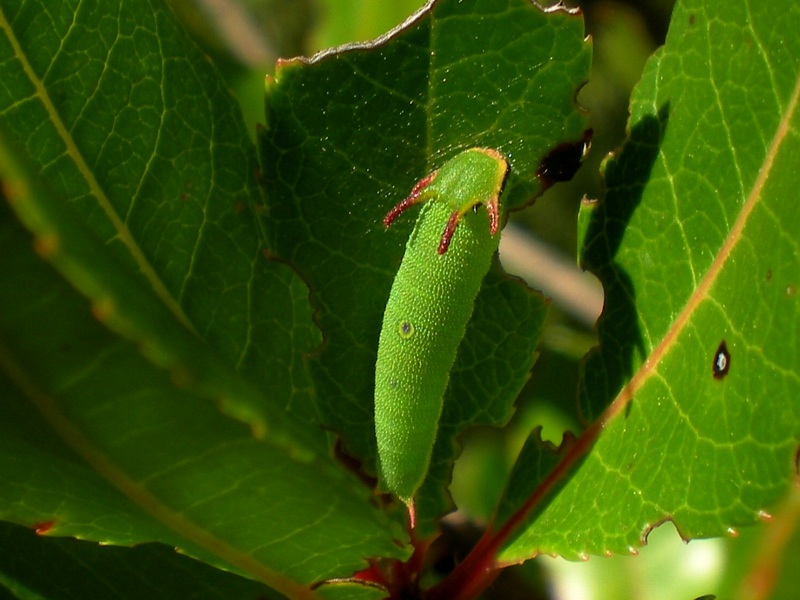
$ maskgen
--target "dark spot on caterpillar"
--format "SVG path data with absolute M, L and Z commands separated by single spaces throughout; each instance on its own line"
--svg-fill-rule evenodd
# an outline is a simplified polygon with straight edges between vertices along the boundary
M 401 338 L 406 339 L 411 338 L 414 334 L 414 328 L 412 324 L 407 321 L 402 321 L 398 329 Z
M 726 376 L 730 367 L 731 357 L 724 339 L 720 344 L 715 353 L 712 365 L 712 369 L 714 378 L 719 380 Z
M 689 18 L 689 25 L 692 26 L 696 23 L 695 22 L 696 18 L 694 14 L 691 14 Z
M 559 144 L 549 151 L 541 161 L 536 172 L 544 190 L 556 183 L 570 181 L 580 167 L 589 149 L 593 133 L 593 129 L 587 129 L 579 141 Z

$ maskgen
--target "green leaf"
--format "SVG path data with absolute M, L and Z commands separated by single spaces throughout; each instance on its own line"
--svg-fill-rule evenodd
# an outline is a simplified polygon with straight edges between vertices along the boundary
M 654 526 L 671 519 L 685 539 L 731 533 L 764 517 L 797 476 L 796 454 L 800 437 L 800 380 L 796 374 L 800 358 L 797 332 L 800 273 L 798 186 L 800 55 L 800 7 L 789 1 L 765 4 L 687 0 L 676 7 L 666 45 L 650 60 L 632 101 L 630 140 L 605 169 L 608 193 L 600 205 L 585 205 L 582 260 L 600 276 L 606 289 L 606 306 L 600 324 L 600 347 L 585 363 L 581 403 L 584 416 L 593 423 L 546 481 L 530 479 L 526 453 L 508 490 L 502 514 L 508 516 L 537 487 L 548 499 L 527 511 L 521 533 L 506 545 L 501 560 L 517 561 L 541 552 L 575 556 L 636 551 Z M 724 373 L 715 366 L 723 340 L 731 357 Z
M 0 523 L 0 583 L 15 593 L 15 598 L 46 598 L 53 600 L 76 598 L 109 598 L 137 600 L 144 598 L 202 598 L 206 599 L 277 598 L 276 594 L 261 584 L 213 568 L 175 553 L 171 548 L 158 544 L 146 544 L 132 548 L 104 547 L 93 543 L 67 539 L 40 537 L 28 529 L 6 523 Z
M 273 255 L 293 265 L 309 285 L 325 343 L 309 365 L 319 392 L 316 401 L 321 421 L 343 438 L 350 453 L 368 460 L 365 467 L 374 474 L 373 374 L 382 313 L 414 219 L 404 219 L 387 232 L 381 224 L 385 212 L 409 193 L 414 183 L 461 150 L 478 146 L 497 148 L 509 158 L 512 170 L 502 200 L 508 208 L 520 208 L 542 191 L 535 173 L 547 151 L 563 141 L 581 141 L 586 118 L 574 106 L 575 94 L 587 76 L 590 54 L 579 17 L 562 10 L 546 13 L 527 0 L 432 1 L 401 29 L 373 43 L 347 46 L 306 59 L 282 62 L 267 86 L 267 125 L 260 135 L 261 163 L 269 201 L 264 225 Z M 479 306 L 497 306 L 502 323 L 479 309 L 460 352 L 440 426 L 443 433 L 432 458 L 434 470 L 420 516 L 422 521 L 439 516 L 445 509 L 442 486 L 455 452 L 453 436 L 470 423 L 503 421 L 528 374 L 544 311 L 540 298 L 521 297 L 517 282 L 498 280 L 479 295 Z M 479 393 L 472 379 L 478 365 L 484 365 Z M 496 360 L 497 354 L 512 357 L 513 365 Z M 515 354 L 527 356 L 524 368 Z
M 362 582 L 352 581 L 346 582 L 338 582 L 318 588 L 319 595 L 328 600 L 384 600 L 386 597 L 386 590 L 380 586 L 370 586 L 366 585 Z
M 0 425 L 0 518 L 32 527 L 46 526 L 50 533 L 116 544 L 160 541 L 207 562 L 259 580 L 293 597 L 312 597 L 309 583 L 362 570 L 365 556 L 403 556 L 405 551 L 391 541 L 396 530 L 370 501 L 372 493 L 328 456 L 324 432 L 304 424 L 315 419 L 308 399 L 314 392 L 302 357 L 319 343 L 304 285 L 289 268 L 266 260 L 255 210 L 260 204 L 256 156 L 238 107 L 213 67 L 188 40 L 160 1 L 90 2 L 54 7 L 35 1 L 6 2 L 0 10 L 0 175 L 4 200 L 0 213 L 0 403 L 4 417 Z

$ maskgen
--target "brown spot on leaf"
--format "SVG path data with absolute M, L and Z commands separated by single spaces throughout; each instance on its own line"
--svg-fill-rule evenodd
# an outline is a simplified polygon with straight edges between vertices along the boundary
M 730 368 L 731 361 L 731 357 L 725 341 L 723 340 L 718 347 L 715 353 L 712 364 L 712 370 L 714 378 L 718 380 L 722 379 L 727 375 Z
M 54 519 L 49 521 L 45 521 L 34 525 L 34 530 L 37 535 L 45 535 L 52 529 L 55 524 Z
M 800 475 L 800 445 L 796 450 L 794 458 L 794 462 L 795 470 L 796 474 Z
M 59 237 L 55 234 L 47 234 L 35 239 L 34 244 L 34 248 L 39 256 L 45 259 L 51 258 L 58 252 L 60 244 L 59 241 Z
M 115 304 L 112 298 L 107 296 L 99 299 L 91 305 L 91 311 L 93 315 L 98 321 L 103 322 L 107 321 L 110 316 L 114 313 L 115 308 Z

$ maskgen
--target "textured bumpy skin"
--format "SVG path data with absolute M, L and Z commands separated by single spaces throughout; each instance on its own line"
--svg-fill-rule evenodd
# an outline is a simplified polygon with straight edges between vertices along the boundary
M 376 433 L 382 480 L 385 487 L 409 505 L 427 473 L 442 407 L 443 397 L 459 344 L 463 337 L 482 281 L 489 268 L 500 237 L 497 231 L 499 198 L 508 168 L 506 160 L 494 150 L 475 148 L 462 152 L 415 186 L 410 196 L 386 216 L 386 226 L 401 212 L 413 204 L 425 202 L 406 247 L 404 258 L 394 280 L 384 316 L 376 364 L 375 413 Z M 488 210 L 472 210 L 483 203 Z

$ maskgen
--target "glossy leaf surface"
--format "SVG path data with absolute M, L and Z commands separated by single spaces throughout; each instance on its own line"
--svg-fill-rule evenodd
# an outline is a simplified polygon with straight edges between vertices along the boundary
M 594 430 L 583 437 L 590 443 L 576 453 L 561 476 L 541 489 L 560 491 L 529 513 L 524 531 L 509 543 L 501 557 L 513 561 L 543 551 L 573 558 L 590 554 L 635 552 L 653 527 L 669 518 L 685 538 L 723 535 L 764 518 L 797 476 L 796 455 L 800 438 L 799 319 L 800 211 L 796 202 L 800 83 L 799 9 L 795 3 L 751 4 L 691 0 L 676 7 L 666 46 L 651 59 L 632 100 L 631 137 L 619 155 L 606 165 L 607 196 L 599 205 L 586 205 L 582 218 L 583 262 L 600 275 L 606 289 L 606 306 L 600 324 L 600 348 L 585 363 L 581 404 L 585 418 L 603 429 L 593 445 Z M 544 477 L 533 469 L 538 451 L 533 443 L 520 461 L 501 514 L 508 516 Z
M 160 541 L 207 562 L 256 579 L 295 597 L 311 597 L 308 583 L 364 568 L 364 556 L 404 554 L 390 539 L 395 529 L 371 503 L 369 490 L 328 456 L 323 432 L 297 422 L 311 388 L 301 357 L 319 343 L 302 282 L 288 269 L 267 260 L 253 207 L 260 199 L 255 152 L 239 110 L 214 68 L 176 25 L 170 12 L 156 2 L 50 4 L 32 1 L 3 3 L 0 13 L 0 57 L 3 84 L 0 96 L 0 171 L 4 200 L 0 209 L 0 380 L 3 417 L 0 438 L 0 518 L 54 534 L 114 544 Z
M 282 62 L 267 89 L 267 124 L 260 136 L 262 168 L 268 198 L 265 225 L 273 254 L 294 266 L 309 285 L 325 342 L 310 366 L 319 391 L 317 406 L 321 421 L 342 437 L 349 452 L 367 459 L 366 470 L 375 473 L 372 376 L 383 310 L 414 219 L 397 223 L 387 232 L 381 222 L 387 211 L 406 196 L 414 183 L 463 149 L 476 146 L 497 149 L 508 157 L 512 170 L 502 199 L 508 209 L 529 203 L 542 190 L 535 173 L 547 151 L 560 142 L 582 140 L 586 117 L 575 108 L 575 95 L 589 73 L 590 45 L 585 41 L 580 16 L 561 10 L 546 12 L 526 0 L 433 1 L 401 28 L 374 44 L 344 47 L 304 60 Z M 518 282 L 504 281 L 498 272 L 478 296 L 477 315 L 460 349 L 446 399 L 430 475 L 419 497 L 419 513 L 423 519 L 437 519 L 448 507 L 442 494 L 456 450 L 454 436 L 468 425 L 504 422 L 529 371 L 544 314 L 543 299 L 529 294 Z M 505 319 L 484 320 L 487 312 Z

